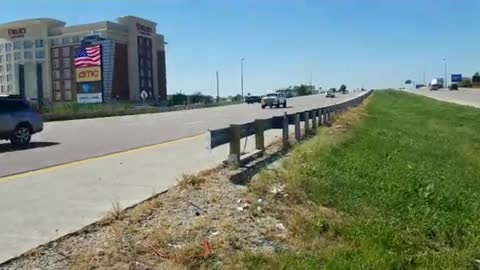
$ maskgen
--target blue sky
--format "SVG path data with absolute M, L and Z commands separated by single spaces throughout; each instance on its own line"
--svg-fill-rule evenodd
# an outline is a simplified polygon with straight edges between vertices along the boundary
M 308 84 L 311 71 L 313 84 L 326 88 L 339 86 L 343 82 L 350 88 L 370 88 L 399 87 L 407 78 L 421 82 L 425 71 L 427 82 L 433 77 L 443 76 L 443 57 L 447 58 L 449 73 L 462 73 L 470 76 L 480 69 L 480 42 L 477 19 L 480 0 L 453 0 L 449 1 L 417 0 L 248 0 L 102 0 L 81 2 L 65 0 L 1 0 L 2 9 L 0 22 L 39 17 L 51 17 L 75 24 L 114 19 L 127 14 L 147 18 L 158 23 L 157 31 L 165 35 L 167 42 L 167 76 L 169 93 L 201 91 L 212 95 L 216 92 L 215 71 L 219 71 L 222 96 L 240 92 L 240 58 L 245 57 L 245 91 L 262 94 L 274 89 L 302 83 Z M 80 12 L 80 6 L 88 7 L 89 12 Z

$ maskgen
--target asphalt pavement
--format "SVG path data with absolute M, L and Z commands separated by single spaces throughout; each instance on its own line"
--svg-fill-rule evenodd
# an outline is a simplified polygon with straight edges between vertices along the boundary
M 317 95 L 288 99 L 288 105 L 286 109 L 261 109 L 260 104 L 243 104 L 220 107 L 161 113 L 66 121 L 44 123 L 44 131 L 33 136 L 33 148 L 14 152 L 6 141 L 0 141 L 0 177 L 57 165 L 136 148 L 147 145 L 151 145 L 200 134 L 210 129 L 222 128 L 232 124 L 239 124 L 262 118 L 268 118 L 288 112 L 289 113 L 302 111 L 342 102 L 362 93 L 350 93 L 345 95 L 339 94 L 336 98 L 328 99 L 321 95 Z
M 439 100 L 464 105 L 476 107 L 480 107 L 480 89 L 470 88 L 461 88 L 457 91 L 451 91 L 445 88 L 437 90 L 432 91 L 427 88 L 423 88 L 415 90 L 410 90 L 409 92 L 420 94 L 429 97 Z

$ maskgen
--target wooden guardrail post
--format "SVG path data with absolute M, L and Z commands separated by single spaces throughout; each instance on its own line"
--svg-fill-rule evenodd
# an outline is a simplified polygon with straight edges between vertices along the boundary
M 314 110 L 310 111 L 310 112 L 312 120 L 312 134 L 315 134 L 316 133 L 317 125 L 317 119 L 316 114 L 317 116 L 317 111 L 315 110 Z
M 319 127 L 324 125 L 324 116 L 323 109 L 318 109 L 318 125 Z
M 300 122 L 300 115 L 301 114 L 298 113 L 294 114 L 294 123 L 295 139 L 298 143 L 301 139 L 301 135 Z
M 288 148 L 289 144 L 289 137 L 288 139 L 289 133 L 288 129 L 289 125 L 288 116 L 286 112 L 285 113 L 283 118 L 282 133 L 283 147 L 286 148 Z
M 241 148 L 240 143 L 240 125 L 230 125 L 230 151 L 228 159 L 228 163 L 234 167 L 238 167 L 240 163 Z
M 309 112 L 307 111 L 306 111 L 302 114 L 304 114 L 304 120 L 305 126 L 304 124 L 305 134 L 305 138 L 310 132 L 309 116 Z
M 265 149 L 264 140 L 264 120 L 258 119 L 256 120 L 255 121 L 255 139 L 256 149 L 259 150 L 263 150 Z

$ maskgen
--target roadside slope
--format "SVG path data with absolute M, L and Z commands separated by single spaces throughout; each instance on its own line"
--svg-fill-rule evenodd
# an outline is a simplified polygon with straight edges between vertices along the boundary
M 334 209 L 336 214 L 333 218 L 315 214 L 307 221 L 303 220 L 303 230 L 296 230 L 305 240 L 292 252 L 270 255 L 247 254 L 239 259 L 248 269 L 273 269 L 277 267 L 300 269 L 317 269 L 320 265 L 327 269 L 413 269 L 465 269 L 474 265 L 474 259 L 479 258 L 480 230 L 480 186 L 480 158 L 477 153 L 480 148 L 479 124 L 480 110 L 441 102 L 401 92 L 386 91 L 375 93 L 369 102 L 361 120 L 351 115 L 341 116 L 334 128 L 322 130 L 321 134 L 305 144 L 298 147 L 284 165 L 286 169 L 267 174 L 263 179 L 267 182 L 272 178 L 279 179 L 305 197 L 305 201 L 312 200 L 314 204 Z M 299 220 L 294 214 L 285 219 L 292 221 Z M 262 194 L 261 184 L 256 185 Z

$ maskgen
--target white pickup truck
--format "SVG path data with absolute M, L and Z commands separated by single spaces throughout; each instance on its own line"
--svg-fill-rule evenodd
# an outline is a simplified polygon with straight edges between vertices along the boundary
M 283 106 L 285 109 L 287 105 L 287 102 L 286 97 L 283 96 L 277 93 L 270 93 L 263 97 L 261 101 L 261 105 L 262 109 L 263 109 L 268 106 L 271 108 L 275 106 L 275 107 L 280 108 L 280 106 Z

